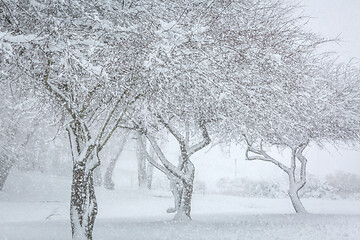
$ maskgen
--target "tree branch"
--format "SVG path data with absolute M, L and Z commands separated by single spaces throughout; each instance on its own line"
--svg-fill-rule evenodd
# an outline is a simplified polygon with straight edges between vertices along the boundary
M 51 67 L 52 62 L 50 58 L 48 60 L 48 67 L 46 70 L 45 77 L 44 75 L 43 82 L 46 88 L 51 93 L 55 95 L 55 96 L 62 104 L 70 114 L 72 116 L 73 120 L 79 120 L 76 113 L 75 114 L 74 109 L 75 108 L 71 107 L 71 104 L 61 92 L 48 81 L 49 80 Z
M 168 123 L 166 122 L 165 121 L 160 115 L 156 114 L 156 116 L 159 120 L 169 131 L 176 139 L 181 145 L 186 145 L 186 142 L 184 137 L 173 127 Z
M 258 149 L 253 148 L 251 145 L 248 145 L 248 146 L 245 153 L 246 159 L 251 161 L 256 160 L 258 160 L 270 162 L 274 164 L 288 174 L 290 173 L 290 168 L 289 168 L 280 162 L 273 158 L 265 152 L 262 148 Z M 249 152 L 251 152 L 254 154 L 256 154 L 256 156 L 249 156 Z
M 308 142 L 307 142 L 304 144 L 300 145 L 297 149 L 296 153 L 296 157 L 297 157 L 301 164 L 300 175 L 300 188 L 302 188 L 306 183 L 306 170 L 307 160 L 305 156 L 303 155 L 303 151 L 304 151 L 308 144 Z
M 206 123 L 201 122 L 200 124 L 200 128 L 202 132 L 203 140 L 200 142 L 194 145 L 189 148 L 188 153 L 189 157 L 196 152 L 202 149 L 208 145 L 210 144 L 211 140 L 206 127 L 205 124 Z
M 146 156 L 147 160 L 148 158 L 149 163 L 153 165 L 156 168 L 162 172 L 166 175 L 169 175 L 170 173 L 166 168 L 162 166 L 152 158 L 152 157 L 148 152 L 144 143 L 142 140 L 139 140 L 141 145 L 141 147 Z M 141 135 L 140 131 L 138 134 Z
M 168 161 L 163 153 L 159 147 L 154 137 L 147 133 L 143 133 L 147 138 L 155 151 L 161 162 L 166 169 L 173 175 L 177 177 L 182 180 L 185 180 L 183 173 L 178 169 L 170 162 Z
M 142 94 L 138 94 L 133 100 L 133 101 L 127 103 L 124 110 L 123 111 L 120 116 L 116 121 L 115 125 L 113 127 L 110 131 L 110 132 L 105 139 L 105 141 L 99 146 L 99 150 L 100 152 L 111 137 L 115 131 L 118 127 L 120 123 L 123 119 L 128 110 L 128 106 L 134 103 L 141 95 Z M 100 142 L 100 139 L 99 140 Z

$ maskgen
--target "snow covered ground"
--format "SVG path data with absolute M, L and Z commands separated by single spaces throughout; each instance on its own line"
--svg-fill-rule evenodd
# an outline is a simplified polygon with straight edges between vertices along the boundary
M 143 239 L 155 240 L 166 239 L 205 239 L 209 240 L 230 239 L 267 239 L 290 239 L 339 240 L 343 239 L 356 240 L 360 239 L 360 201 L 350 200 L 332 200 L 304 199 L 304 205 L 311 214 L 299 215 L 294 214 L 289 199 L 275 199 L 243 198 L 231 196 L 215 195 L 195 195 L 193 201 L 192 222 L 184 223 L 171 221 L 172 214 L 166 213 L 166 209 L 172 205 L 173 201 L 170 193 L 157 191 L 142 191 L 129 188 L 125 188 L 109 191 L 98 187 L 97 192 L 99 207 L 99 212 L 94 231 L 94 240 Z M 4 191 L 0 193 L 0 240 L 28 240 L 71 239 L 69 220 L 69 210 L 70 182 L 69 177 L 56 177 L 43 174 L 27 173 L 13 171 L 6 184 Z

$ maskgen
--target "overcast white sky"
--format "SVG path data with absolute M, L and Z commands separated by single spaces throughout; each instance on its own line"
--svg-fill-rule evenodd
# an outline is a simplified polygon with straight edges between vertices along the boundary
M 333 46 L 341 55 L 348 58 L 355 57 L 360 59 L 360 0 L 303 0 L 299 2 L 304 6 L 305 15 L 312 17 L 308 25 L 316 32 L 320 32 L 323 36 L 330 38 L 334 38 L 340 35 L 341 42 L 337 46 Z

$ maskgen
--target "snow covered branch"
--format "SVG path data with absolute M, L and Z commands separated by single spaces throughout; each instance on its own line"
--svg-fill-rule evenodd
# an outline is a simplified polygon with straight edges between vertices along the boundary
M 275 159 L 266 153 L 263 149 L 261 145 L 260 148 L 256 148 L 251 145 L 247 145 L 246 151 L 245 153 L 246 159 L 251 161 L 256 160 L 258 160 L 270 162 L 274 164 L 280 168 L 285 172 L 286 172 L 288 175 L 291 170 L 291 169 Z M 251 153 L 256 154 L 251 156 L 250 156 L 249 153 Z
M 202 149 L 208 145 L 210 144 L 211 140 L 205 124 L 204 122 L 201 122 L 199 125 L 200 128 L 202 133 L 203 140 L 200 142 L 190 147 L 188 151 L 188 155 L 190 156 L 196 152 Z

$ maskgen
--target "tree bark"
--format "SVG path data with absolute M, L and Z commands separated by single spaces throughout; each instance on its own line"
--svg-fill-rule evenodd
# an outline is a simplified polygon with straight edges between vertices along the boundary
M 176 221 L 177 220 L 191 220 L 191 206 L 193 190 L 193 186 L 195 174 L 195 169 L 193 163 L 188 159 L 185 164 L 184 171 L 185 176 L 185 180 L 183 180 L 183 182 L 179 187 L 178 192 L 180 196 L 180 205 L 175 216 Z
M 147 175 L 146 160 L 146 156 L 144 152 L 145 151 L 146 151 L 146 142 L 143 135 L 139 134 L 137 134 L 137 148 L 136 152 L 138 164 L 138 186 L 141 188 L 145 188 L 147 185 Z
M 71 193 L 70 214 L 71 225 L 72 229 L 72 233 L 73 239 L 79 240 L 82 239 L 92 240 L 92 233 L 96 217 L 98 210 L 94 187 L 93 170 L 87 172 L 85 165 L 75 163 L 73 166 L 73 177 Z
M 147 164 L 147 187 L 150 191 L 152 189 L 152 185 L 153 173 L 153 169 L 154 169 L 152 164 L 148 163 Z
M 92 233 L 98 209 L 94 186 L 94 171 L 100 164 L 100 160 L 98 156 L 98 149 L 96 144 L 92 142 L 90 136 L 86 134 L 86 127 L 81 125 L 78 121 L 77 123 L 72 123 L 68 130 L 70 144 L 72 152 L 73 168 L 73 176 L 71 189 L 70 212 L 70 217 L 72 232 L 72 238 L 75 240 L 92 240 Z
M 291 200 L 293 206 L 296 213 L 305 213 L 307 212 L 300 199 L 298 193 L 301 188 L 302 187 L 297 186 L 298 184 L 291 180 L 290 179 L 289 185 L 289 189 L 288 194 Z
M 306 165 L 307 161 L 306 159 L 302 154 L 303 151 L 307 145 L 308 144 L 304 144 L 292 149 L 291 164 L 291 168 L 287 173 L 289 177 L 289 189 L 288 194 L 291 200 L 293 206 L 296 213 L 305 213 L 307 212 L 302 203 L 299 197 L 298 192 L 305 186 L 306 182 Z M 297 159 L 300 163 L 300 176 L 296 177 L 296 173 L 298 168 Z
M 150 191 L 152 188 L 152 184 L 153 176 L 154 166 L 148 161 L 146 161 L 147 169 L 147 187 Z M 153 148 L 150 145 L 150 153 L 149 153 L 152 158 L 155 162 L 157 157 L 155 152 Z M 145 149 L 144 153 L 147 160 L 146 153 L 147 149 L 146 151 Z M 146 141 L 146 138 L 143 139 Z M 146 144 L 142 145 L 145 146 L 145 145 Z
M 7 157 L 9 156 L 1 156 L 0 159 L 0 191 L 2 190 L 4 186 L 9 173 L 13 165 L 13 161 L 12 161 Z
M 179 212 L 179 211 L 181 204 L 183 189 L 183 182 L 179 179 L 175 177 L 168 177 L 169 179 L 170 185 L 170 189 L 174 197 L 174 207 L 171 207 L 167 209 L 168 214 L 169 213 L 172 213 Z
M 125 133 L 123 137 L 121 138 L 119 146 L 117 156 L 116 154 L 115 158 L 111 159 L 110 162 L 107 167 L 104 178 L 104 186 L 106 189 L 113 190 L 115 185 L 112 179 L 113 173 L 117 162 L 123 150 L 128 137 L 128 133 Z

